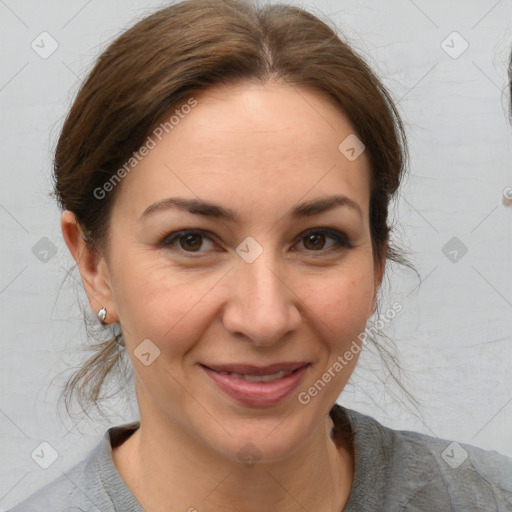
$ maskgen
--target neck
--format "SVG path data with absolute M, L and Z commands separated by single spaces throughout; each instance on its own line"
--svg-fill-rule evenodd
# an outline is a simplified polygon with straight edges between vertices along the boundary
M 171 502 L 174 510 L 210 512 L 243 510 L 247 512 L 254 512 L 263 510 L 285 512 L 309 510 L 325 512 L 341 511 L 348 500 L 354 474 L 354 459 L 351 445 L 341 442 L 335 444 L 330 434 L 334 425 L 328 415 L 324 425 L 315 432 L 302 448 L 283 460 L 247 465 L 229 460 L 203 446 L 185 433 L 167 423 L 144 421 L 141 415 L 141 426 L 128 440 L 113 450 L 114 462 L 123 479 L 144 509 L 148 512 L 167 510 Z

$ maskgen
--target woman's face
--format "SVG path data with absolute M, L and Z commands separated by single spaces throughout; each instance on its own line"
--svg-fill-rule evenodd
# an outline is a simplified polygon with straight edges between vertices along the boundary
M 197 105 L 174 126 L 121 182 L 112 213 L 107 258 L 101 262 L 112 295 L 102 297 L 109 318 L 120 321 L 136 376 L 141 422 L 157 421 L 199 441 L 202 445 L 235 460 L 251 441 L 265 460 L 277 459 L 296 450 L 325 424 L 327 414 L 345 385 L 357 361 L 357 354 L 343 365 L 339 361 L 365 328 L 381 278 L 382 265 L 374 264 L 369 226 L 370 167 L 365 153 L 354 159 L 351 150 L 339 145 L 355 131 L 330 99 L 311 90 L 280 85 L 243 84 L 218 87 L 196 96 Z M 324 383 L 309 392 L 319 378 Z

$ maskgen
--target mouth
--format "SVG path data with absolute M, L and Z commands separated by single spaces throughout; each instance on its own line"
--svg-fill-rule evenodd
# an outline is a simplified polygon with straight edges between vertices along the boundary
M 283 362 L 261 367 L 243 364 L 225 365 L 213 364 L 209 365 L 199 364 L 205 372 L 217 385 L 223 392 L 240 403 L 247 406 L 269 406 L 277 404 L 289 396 L 298 385 L 311 363 L 307 362 Z

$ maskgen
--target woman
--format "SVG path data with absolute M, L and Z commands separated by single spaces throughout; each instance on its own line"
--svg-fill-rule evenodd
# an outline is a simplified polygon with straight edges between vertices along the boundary
M 79 268 L 90 305 L 104 325 L 118 325 L 119 333 L 83 372 L 111 367 L 125 349 L 133 366 L 141 421 L 112 428 L 85 460 L 12 510 L 164 511 L 262 511 L 512 510 L 512 460 L 496 453 L 411 432 L 393 431 L 367 416 L 335 405 L 367 342 L 366 324 L 374 311 L 387 260 L 403 261 L 389 243 L 388 206 L 399 186 L 407 153 L 402 125 L 389 95 L 367 65 L 323 22 L 301 9 L 283 6 L 255 7 L 241 0 L 189 0 L 158 11 L 121 35 L 102 55 L 82 87 L 64 125 L 55 154 L 55 192 L 63 211 L 61 224 L 64 239 Z

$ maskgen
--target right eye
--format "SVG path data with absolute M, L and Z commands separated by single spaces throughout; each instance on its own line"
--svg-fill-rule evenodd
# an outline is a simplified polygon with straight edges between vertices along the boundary
M 201 251 L 204 245 L 204 239 L 209 240 L 213 245 L 213 240 L 208 236 L 207 236 L 205 231 L 199 230 L 183 230 L 166 235 L 159 243 L 159 247 L 177 251 L 181 251 L 187 253 L 201 253 L 207 251 Z M 178 243 L 180 247 L 176 247 Z

